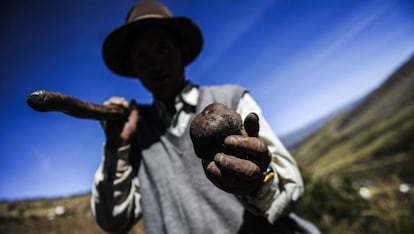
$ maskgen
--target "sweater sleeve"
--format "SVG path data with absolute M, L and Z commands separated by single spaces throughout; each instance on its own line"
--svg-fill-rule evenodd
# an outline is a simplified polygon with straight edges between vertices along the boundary
M 121 147 L 117 152 L 110 152 L 104 149 L 104 155 L 101 163 L 95 174 L 94 182 L 92 190 L 91 203 L 92 212 L 99 226 L 106 231 L 112 233 L 123 233 L 129 230 L 135 222 L 141 215 L 141 209 L 140 200 L 141 196 L 139 192 L 139 181 L 129 162 L 129 158 L 130 146 Z
M 278 218 L 287 213 L 292 204 L 296 202 L 302 195 L 304 190 L 302 178 L 296 163 L 292 156 L 286 149 L 274 133 L 265 119 L 260 108 L 249 93 L 245 93 L 241 99 L 237 108 L 237 112 L 241 114 L 243 120 L 249 113 L 254 112 L 259 116 L 259 123 L 260 125 L 259 136 L 267 145 L 272 156 L 271 162 L 269 166 L 273 169 L 275 176 L 270 181 L 266 183 L 258 194 L 254 197 L 247 196 L 241 198 L 247 209 L 253 213 L 263 215 L 270 223 L 274 223 Z

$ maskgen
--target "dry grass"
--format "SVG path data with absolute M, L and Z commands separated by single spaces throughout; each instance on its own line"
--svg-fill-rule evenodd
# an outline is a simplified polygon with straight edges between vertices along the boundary
M 91 194 L 82 195 L 66 198 L 48 200 L 48 199 L 5 202 L 0 202 L 0 233 L 47 233 L 51 234 L 66 233 L 77 233 L 100 234 L 105 233 L 97 225 L 91 213 L 89 199 Z M 139 234 L 143 234 L 143 222 L 141 219 L 134 227 L 130 233 Z M 56 207 L 63 207 L 65 210 L 64 214 L 59 215 L 55 212 L 60 210 Z

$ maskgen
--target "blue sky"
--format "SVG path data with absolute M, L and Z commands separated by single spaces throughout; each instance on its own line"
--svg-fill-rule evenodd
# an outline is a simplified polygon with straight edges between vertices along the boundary
M 357 1 L 353 0 L 313 1 L 298 0 L 226 1 L 212 0 L 206 1 L 170 0 L 165 2 L 175 15 L 189 16 L 201 27 L 205 40 L 204 49 L 196 61 L 188 67 L 186 74 L 194 83 L 204 85 L 235 83 L 247 87 L 261 106 L 268 121 L 278 135 L 286 134 L 315 120 L 365 95 L 376 87 L 414 53 L 414 2 L 398 0 L 380 1 Z M 98 121 L 80 120 L 58 113 L 41 113 L 31 110 L 25 103 L 26 96 L 35 90 L 42 89 L 65 93 L 87 101 L 101 103 L 111 96 L 123 96 L 144 103 L 151 103 L 151 96 L 136 80 L 120 78 L 113 74 L 104 66 L 101 56 L 101 45 L 108 32 L 123 24 L 126 12 L 135 1 L 100 1 L 96 0 L 70 1 L 29 1 L 16 0 L 1 3 L 2 48 L 0 60 L 1 88 L 3 113 L 0 120 L 1 148 L 4 152 L 0 157 L 0 199 L 14 199 L 62 196 L 88 191 L 91 187 L 94 172 L 100 161 L 104 137 Z

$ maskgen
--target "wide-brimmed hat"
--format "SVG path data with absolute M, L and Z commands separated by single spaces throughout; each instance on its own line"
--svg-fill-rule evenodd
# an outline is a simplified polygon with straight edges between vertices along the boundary
M 152 1 L 141 1 L 133 6 L 127 15 L 126 24 L 116 29 L 109 34 L 105 40 L 103 46 L 103 58 L 106 65 L 110 70 L 119 75 L 127 77 L 135 77 L 130 59 L 130 44 L 132 36 L 139 36 L 139 32 L 149 28 L 164 28 L 176 37 L 176 41 L 180 44 L 178 46 L 182 53 L 183 62 L 186 66 L 195 59 L 202 49 L 203 41 L 202 34 L 198 26 L 190 19 L 186 17 L 181 17 L 173 16 L 169 9 L 160 2 Z

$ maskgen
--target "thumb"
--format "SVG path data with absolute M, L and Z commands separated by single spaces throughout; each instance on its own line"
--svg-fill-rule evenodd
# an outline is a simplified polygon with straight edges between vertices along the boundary
M 244 120 L 244 127 L 249 137 L 258 137 L 259 129 L 259 118 L 257 114 L 253 112 L 252 112 L 248 114 Z

